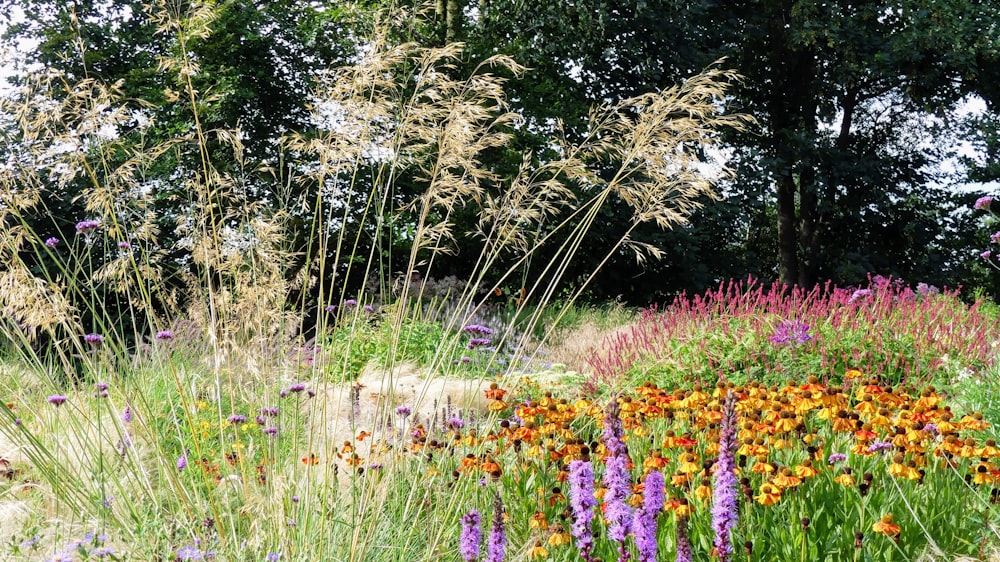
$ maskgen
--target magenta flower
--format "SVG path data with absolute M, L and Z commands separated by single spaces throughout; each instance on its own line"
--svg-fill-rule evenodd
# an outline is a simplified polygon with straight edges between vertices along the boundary
M 88 343 L 97 345 L 103 343 L 103 337 L 100 335 L 95 333 L 91 333 L 84 336 L 84 341 Z
M 989 210 L 994 197 L 988 196 L 984 196 L 977 199 L 974 205 L 974 209 L 980 210 L 981 209 Z
M 402 405 L 395 408 L 395 413 L 401 417 L 405 419 L 412 414 L 412 408 L 406 405 Z
M 348 299 L 343 302 L 344 306 L 348 307 L 352 307 L 357 305 L 357 301 L 354 299 Z
M 631 509 L 627 503 L 631 490 L 631 480 L 627 467 L 627 458 L 623 455 L 607 458 L 603 479 L 603 484 L 606 491 L 604 496 L 605 510 L 604 514 L 608 525 L 608 537 L 620 545 L 620 561 L 625 562 L 628 558 L 628 552 L 624 550 L 624 542 L 631 529 L 632 516 Z
M 78 234 L 88 234 L 101 226 L 100 221 L 94 220 L 86 220 L 76 223 L 76 230 Z
M 54 237 L 50 237 L 45 240 L 44 245 L 47 247 L 52 248 L 58 245 L 60 241 L 58 238 Z
M 994 233 L 990 236 L 990 240 L 992 243 L 996 243 L 1000 242 L 1000 231 Z
M 478 559 L 479 555 L 482 532 L 480 527 L 481 523 L 481 516 L 477 510 L 473 510 L 462 517 L 462 524 L 459 550 L 463 560 L 467 562 L 471 562 Z
M 51 404 L 55 405 L 57 408 L 67 401 L 67 396 L 55 394 L 57 395 L 52 395 L 48 396 L 47 401 Z
M 838 462 L 841 462 L 847 459 L 847 455 L 843 453 L 832 453 L 828 459 L 828 463 L 832 465 Z
M 983 259 L 989 259 L 991 256 L 991 251 L 988 250 L 981 253 L 980 256 Z
M 155 333 L 155 339 L 160 340 L 169 340 L 173 338 L 173 333 L 169 330 L 163 330 Z

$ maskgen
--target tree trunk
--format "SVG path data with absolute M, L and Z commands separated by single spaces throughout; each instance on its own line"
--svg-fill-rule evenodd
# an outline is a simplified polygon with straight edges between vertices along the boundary
M 451 43 L 460 40 L 462 36 L 461 32 L 463 15 L 463 7 L 460 0 L 446 0 L 446 13 L 445 17 L 446 33 L 445 35 L 446 43 Z

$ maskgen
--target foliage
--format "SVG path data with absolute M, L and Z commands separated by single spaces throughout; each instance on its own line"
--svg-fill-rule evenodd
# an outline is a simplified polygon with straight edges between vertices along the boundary
M 649 309 L 631 330 L 610 337 L 597 348 L 590 361 L 599 378 L 607 382 L 649 380 L 664 384 L 713 383 L 720 378 L 737 382 L 762 381 L 770 384 L 799 379 L 807 373 L 838 384 L 849 370 L 858 370 L 891 384 L 946 384 L 955 377 L 984 372 L 993 362 L 991 335 L 997 324 L 997 315 L 986 310 L 982 300 L 968 307 L 957 298 L 957 291 L 940 292 L 932 286 L 921 283 L 915 291 L 899 281 L 875 276 L 865 288 L 844 289 L 828 283 L 808 291 L 754 282 L 732 282 L 692 298 L 681 296 L 663 310 Z

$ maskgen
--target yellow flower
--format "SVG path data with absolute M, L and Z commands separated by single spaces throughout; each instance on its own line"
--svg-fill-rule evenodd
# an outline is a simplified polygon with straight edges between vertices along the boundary
M 529 554 L 532 559 L 545 558 L 549 556 L 549 552 L 539 541 L 531 550 Z
M 893 522 L 893 514 L 889 513 L 882 516 L 880 520 L 874 524 L 873 523 L 872 529 L 874 532 L 894 537 L 900 534 L 901 528 Z
M 769 506 L 777 503 L 781 497 L 781 490 L 776 486 L 770 483 L 764 483 L 760 489 L 760 493 L 754 498 L 757 502 L 765 506 Z

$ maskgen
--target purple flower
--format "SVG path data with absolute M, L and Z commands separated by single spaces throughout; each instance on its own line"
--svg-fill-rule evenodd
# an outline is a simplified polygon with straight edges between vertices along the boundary
M 832 453 L 828 459 L 828 463 L 832 465 L 833 464 L 847 460 L 847 455 L 843 453 Z
M 178 471 L 182 471 L 188 466 L 188 462 L 186 454 L 181 454 L 178 458 L 176 462 L 176 467 Z
M 453 416 L 447 420 L 447 424 L 450 428 L 455 429 L 459 429 L 463 428 L 465 424 L 464 420 L 456 416 Z
M 275 436 L 278 432 L 278 428 L 275 426 L 270 426 L 263 429 L 264 433 L 270 436 Z
M 859 289 L 854 291 L 848 302 L 852 303 L 860 299 L 871 295 L 871 289 Z
M 487 346 L 491 345 L 492 340 L 488 338 L 472 338 L 468 343 L 467 348 L 471 350 L 478 347 Z
M 57 407 L 61 406 L 67 400 L 67 396 L 55 394 L 57 395 L 52 395 L 48 396 L 47 401 L 51 404 L 55 405 Z
M 485 336 L 491 335 L 495 332 L 493 330 L 485 326 L 477 324 L 472 324 L 464 327 L 463 330 L 464 332 L 472 334 L 477 334 Z
M 572 460 L 569 467 L 570 503 L 573 519 L 571 530 L 578 550 L 585 561 L 593 560 L 591 554 L 594 544 L 594 540 L 591 525 L 597 503 L 594 494 L 594 478 L 592 465 L 590 461 Z
M 180 548 L 176 554 L 176 560 L 204 560 L 206 555 L 207 554 L 195 546 L 188 545 Z
M 810 328 L 805 322 L 796 321 L 783 321 L 778 327 L 775 332 L 769 339 L 776 344 L 784 344 L 791 343 L 797 345 L 803 344 L 814 339 L 808 332 Z
M 657 542 L 656 538 L 657 524 L 656 518 L 664 503 L 664 491 L 665 483 L 662 474 L 656 470 L 652 470 L 646 475 L 644 483 L 643 504 L 635 513 L 635 517 L 632 526 L 640 562 L 655 562 L 657 551 Z
M 481 516 L 477 510 L 473 510 L 462 517 L 462 524 L 459 549 L 461 557 L 467 562 L 471 562 L 478 559 L 482 534 L 481 527 Z
M 95 333 L 91 333 L 84 336 L 84 341 L 91 344 L 101 344 L 103 341 L 103 337 L 100 335 Z
M 502 562 L 505 556 L 506 542 L 506 536 L 504 527 L 503 504 L 498 490 L 495 495 L 493 520 L 487 544 L 487 562 Z
M 621 456 L 627 454 L 626 448 L 623 442 L 624 432 L 621 420 L 619 416 L 619 408 L 617 396 L 612 396 L 606 408 L 606 411 L 601 439 L 610 457 L 611 456 Z
M 980 256 L 983 259 L 989 259 L 991 255 L 991 251 L 988 250 L 981 253 Z
M 324 311 L 328 313 L 332 313 L 336 311 L 337 308 L 336 305 L 328 305 L 324 307 Z
M 343 302 L 344 306 L 348 307 L 352 307 L 357 305 L 357 301 L 354 299 L 348 299 Z
M 265 557 L 266 562 L 275 562 L 279 561 L 281 557 L 281 553 L 270 553 Z
M 227 417 L 227 421 L 232 424 L 244 423 L 247 419 L 245 415 L 239 414 L 234 414 Z
M 994 197 L 988 196 L 984 196 L 977 199 L 974 205 L 974 209 L 980 210 L 981 209 L 989 210 Z
M 462 356 L 459 360 L 460 363 L 466 364 L 471 362 L 471 358 L 467 356 Z
M 872 453 L 884 451 L 892 449 L 893 445 L 891 441 L 874 441 L 868 446 L 867 452 Z
M 406 405 L 396 406 L 395 411 L 396 415 L 403 417 L 404 419 L 412 414 L 412 408 Z
M 621 544 L 620 551 L 627 561 L 628 556 L 624 549 L 624 542 L 630 530 L 632 518 L 631 510 L 627 503 L 631 490 L 631 479 L 627 467 L 628 459 L 623 455 L 608 457 L 603 478 L 603 485 L 606 490 L 603 500 L 605 504 L 605 510 L 604 514 L 608 525 L 608 537 Z
M 693 562 L 693 555 L 689 538 L 687 532 L 687 516 L 678 517 L 676 531 L 676 547 L 677 553 L 676 558 L 676 562 Z
M 120 250 L 127 251 L 131 249 L 131 244 L 127 241 L 121 241 L 117 243 L 117 246 Z
M 160 340 L 169 340 L 173 338 L 173 333 L 169 330 L 163 330 L 155 333 L 155 339 Z
M 371 305 L 364 305 L 363 310 L 366 312 L 370 312 L 368 313 L 374 312 L 374 307 Z
M 264 407 L 259 410 L 259 413 L 263 416 L 271 416 L 269 417 L 277 416 L 280 410 L 276 407 Z
M 301 392 L 305 390 L 306 386 L 304 383 L 294 383 L 288 387 L 288 391 L 295 393 Z
M 76 230 L 78 234 L 88 234 L 101 226 L 100 221 L 94 220 L 86 220 L 76 223 Z
M 990 240 L 992 243 L 996 243 L 1000 242 L 1000 231 L 994 233 L 990 236 Z
M 737 493 L 738 485 L 735 462 L 737 418 L 735 408 L 736 396 L 732 393 L 727 393 L 723 402 L 723 414 L 718 457 L 713 465 L 713 493 L 712 526 L 715 536 L 713 546 L 721 562 L 729 562 L 733 553 L 731 533 L 739 518 Z
M 58 238 L 54 237 L 50 237 L 45 240 L 44 245 L 47 247 L 52 248 L 58 245 L 60 241 Z
M 937 424 L 933 423 L 928 423 L 924 425 L 923 430 L 929 434 L 933 436 L 937 436 L 940 432 Z
M 922 296 L 926 297 L 932 295 L 939 294 L 940 291 L 936 286 L 921 282 L 917 284 L 917 293 Z
M 133 415 L 130 406 L 126 406 L 121 415 L 121 418 L 124 423 L 129 423 L 133 420 Z
M 95 384 L 95 386 L 98 391 L 106 391 L 109 387 L 108 383 L 104 382 L 99 382 Z

